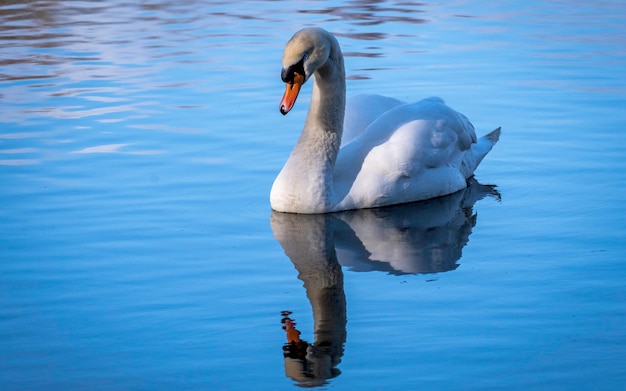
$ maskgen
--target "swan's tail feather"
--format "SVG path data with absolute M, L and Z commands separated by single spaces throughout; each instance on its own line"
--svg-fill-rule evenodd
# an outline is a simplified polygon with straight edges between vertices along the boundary
M 494 144 L 498 141 L 501 133 L 501 127 L 498 127 L 498 128 L 489 133 L 484 136 L 486 138 Z
M 473 144 L 470 151 L 465 156 L 462 167 L 463 173 L 467 179 L 472 176 L 480 163 L 487 154 L 498 141 L 501 133 L 501 129 L 500 127 L 483 136 L 478 139 L 477 143 Z

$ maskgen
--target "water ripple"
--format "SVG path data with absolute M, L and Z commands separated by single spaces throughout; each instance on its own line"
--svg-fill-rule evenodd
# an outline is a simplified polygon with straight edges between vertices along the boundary
M 529 388 L 541 384 L 552 389 L 621 389 L 624 333 L 623 299 L 624 209 L 625 46 L 623 2 L 606 0 L 572 5 L 562 1 L 503 2 L 340 1 L 204 0 L 99 1 L 7 0 L 0 2 L 0 276 L 0 368 L 3 389 L 215 389 L 287 389 L 279 331 L 271 324 L 280 309 L 293 308 L 304 336 L 314 329 L 307 293 L 270 229 L 268 196 L 272 181 L 297 139 L 312 87 L 308 84 L 290 116 L 282 117 L 276 107 L 285 88 L 279 76 L 284 42 L 300 27 L 320 25 L 336 34 L 344 50 L 349 94 L 376 92 L 410 101 L 436 93 L 469 115 L 480 130 L 502 125 L 506 135 L 481 167 L 480 177 L 497 182 L 504 201 L 475 205 L 480 218 L 459 262 L 445 263 L 459 270 L 431 277 L 392 278 L 381 273 L 346 273 L 348 343 L 339 368 L 343 373 L 330 388 L 461 388 L 492 389 Z M 374 228 L 356 236 L 344 230 L 338 235 L 379 270 L 402 248 L 380 246 L 382 235 Z M 445 229 L 424 225 L 426 242 L 445 237 Z M 547 352 L 567 353 L 557 362 Z M 473 217 L 465 207 L 458 216 L 463 219 Z M 411 232 L 403 229 L 395 236 L 409 238 Z

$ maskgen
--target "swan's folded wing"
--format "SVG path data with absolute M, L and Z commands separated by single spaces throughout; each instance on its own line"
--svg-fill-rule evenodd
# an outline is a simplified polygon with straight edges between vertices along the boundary
M 377 206 L 420 200 L 451 193 L 465 187 L 465 177 L 460 170 L 464 155 L 474 142 L 475 136 L 473 128 L 467 119 L 448 107 L 438 98 L 430 98 L 419 102 L 398 106 L 388 111 L 371 123 L 359 137 L 341 149 L 335 168 L 335 183 L 338 197 L 342 202 L 353 203 L 357 208 L 362 205 Z

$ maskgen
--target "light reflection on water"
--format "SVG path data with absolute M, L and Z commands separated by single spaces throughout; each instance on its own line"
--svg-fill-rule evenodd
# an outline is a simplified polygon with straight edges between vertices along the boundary
M 303 340 L 322 346 L 317 357 L 325 360 L 324 337 L 334 348 L 326 373 L 314 380 L 336 389 L 441 388 L 460 389 L 569 388 L 617 389 L 624 383 L 623 281 L 626 226 L 623 198 L 626 181 L 623 157 L 626 94 L 624 8 L 620 1 L 570 5 L 565 2 L 502 3 L 318 2 L 251 1 L 237 4 L 210 2 L 4 2 L 0 7 L 0 296 L 0 381 L 5 389 L 170 389 L 174 387 L 225 389 L 290 389 L 292 373 L 281 356 L 280 310 L 292 310 Z M 345 298 L 345 308 L 320 306 L 315 278 L 302 273 L 312 255 L 303 260 L 291 257 L 267 202 L 270 185 L 293 145 L 306 113 L 309 85 L 288 118 L 276 110 L 283 89 L 279 74 L 283 45 L 295 30 L 307 25 L 322 25 L 337 34 L 346 56 L 349 94 L 375 92 L 410 101 L 438 94 L 473 120 L 479 134 L 502 125 L 504 136 L 479 169 L 478 180 L 497 184 L 501 203 L 487 197 L 470 208 L 420 207 L 397 214 L 378 211 L 332 216 L 333 236 L 321 236 L 335 253 L 342 285 L 330 284 L 329 297 Z M 427 214 L 443 223 L 427 225 Z M 292 223 L 299 228 L 304 235 L 307 222 Z

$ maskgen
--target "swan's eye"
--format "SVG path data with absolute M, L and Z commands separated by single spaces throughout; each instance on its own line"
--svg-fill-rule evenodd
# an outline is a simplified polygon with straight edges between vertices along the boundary
M 301 75 L 306 77 L 304 69 L 304 62 L 307 57 L 308 59 L 308 54 L 305 53 L 302 59 L 297 63 L 288 67 L 287 69 L 283 68 L 281 73 L 281 77 L 284 83 L 293 83 L 295 76 L 294 74 L 297 73 Z

